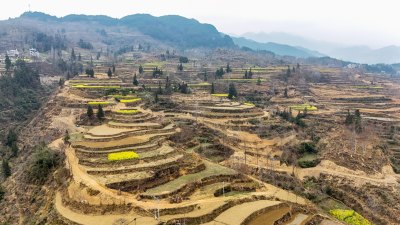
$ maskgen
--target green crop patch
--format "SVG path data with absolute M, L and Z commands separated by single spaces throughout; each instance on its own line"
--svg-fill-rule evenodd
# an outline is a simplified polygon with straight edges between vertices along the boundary
M 203 82 L 203 83 L 192 84 L 188 84 L 189 87 L 200 87 L 207 86 L 211 86 L 211 84 L 207 82 Z
M 212 96 L 217 97 L 228 97 L 228 94 L 226 93 L 221 93 L 219 94 L 211 94 Z
M 297 110 L 302 111 L 306 109 L 308 111 L 317 111 L 318 109 L 317 107 L 307 104 L 300 104 L 296 105 L 293 105 L 289 107 L 293 110 Z
M 381 86 L 370 86 L 364 85 L 360 85 L 358 86 L 352 86 L 353 88 L 360 89 L 383 89 L 383 87 Z

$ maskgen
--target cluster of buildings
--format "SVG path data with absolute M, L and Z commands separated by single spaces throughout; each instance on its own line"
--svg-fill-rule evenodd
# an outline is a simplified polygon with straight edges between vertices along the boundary
M 5 53 L 10 57 L 18 58 L 22 56 L 20 52 L 19 53 L 18 49 L 14 49 L 16 50 L 9 50 Z M 40 53 L 36 50 L 38 49 L 32 48 L 30 49 L 29 50 L 29 56 L 32 57 L 39 57 L 40 55 Z

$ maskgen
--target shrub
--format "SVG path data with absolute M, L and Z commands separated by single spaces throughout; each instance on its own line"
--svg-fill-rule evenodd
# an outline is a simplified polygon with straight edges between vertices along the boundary
M 100 191 L 89 188 L 88 187 L 87 192 L 90 196 L 95 196 L 99 194 L 100 192 Z
M 307 154 L 305 155 L 299 159 L 298 160 L 298 165 L 303 168 L 307 168 L 314 167 L 318 165 L 320 161 L 319 160 L 315 154 Z
M 9 161 L 5 159 L 3 159 L 2 164 L 2 170 L 4 178 L 6 178 L 10 176 L 11 174 L 11 169 L 9 165 Z
M 0 203 L 4 197 L 5 193 L 5 192 L 2 186 L 0 186 Z
M 132 151 L 127 151 L 123 152 L 113 153 L 108 154 L 108 160 L 111 161 L 118 161 L 123 160 L 134 159 L 139 158 L 139 155 L 136 153 Z
M 180 57 L 179 58 L 179 62 L 182 63 L 188 63 L 189 59 L 186 57 L 182 56 Z
M 43 184 L 47 179 L 47 178 L 54 168 L 58 165 L 61 160 L 59 154 L 53 151 L 47 147 L 43 144 L 38 146 L 37 145 L 35 152 L 32 157 L 30 164 L 26 173 L 28 177 L 28 180 L 34 183 Z
M 302 142 L 298 148 L 298 152 L 301 154 L 308 153 L 312 154 L 313 153 L 317 153 L 317 149 L 315 148 L 315 144 L 308 142 Z
M 102 105 L 99 104 L 98 107 L 97 114 L 97 118 L 100 119 L 104 118 L 105 116 L 105 114 L 103 110 Z
M 18 153 L 19 149 L 18 146 L 16 142 L 13 142 L 11 146 L 11 149 L 12 155 L 10 156 L 15 157 L 19 154 Z
M 353 210 L 334 209 L 329 211 L 331 215 L 332 215 L 338 219 L 347 223 L 351 225 L 371 225 L 371 223 L 369 221 Z
M 90 118 L 92 118 L 94 114 L 94 112 L 92 107 L 89 103 L 87 110 L 87 116 Z
M 229 85 L 228 92 L 228 98 L 230 99 L 237 98 L 238 94 L 236 89 L 234 83 L 230 83 Z
M 10 147 L 11 147 L 13 143 L 14 143 L 18 140 L 18 136 L 16 132 L 14 132 L 16 131 L 12 129 L 10 130 L 9 131 L 7 135 L 5 144 Z
M 85 41 L 81 39 L 80 39 L 78 43 L 78 46 L 83 49 L 93 49 L 93 45 L 89 42 Z

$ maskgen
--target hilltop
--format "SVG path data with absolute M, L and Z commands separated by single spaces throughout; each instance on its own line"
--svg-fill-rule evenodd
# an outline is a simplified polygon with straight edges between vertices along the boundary
M 133 36 L 143 45 L 148 42 L 158 45 L 169 45 L 179 48 L 212 48 L 223 47 L 227 48 L 234 47 L 234 44 L 230 37 L 221 33 L 213 26 L 209 24 L 202 24 L 195 20 L 173 15 L 167 16 L 156 17 L 146 14 L 138 14 L 126 16 L 120 19 L 117 19 L 106 16 L 73 15 L 69 15 L 60 18 L 39 12 L 26 12 L 19 17 L 0 22 L 0 26 L 4 32 L 0 37 L 0 41 L 8 36 L 12 36 L 15 32 L 22 34 L 37 33 L 41 32 L 51 36 L 59 32 L 66 36 L 69 41 L 80 41 L 74 38 L 76 32 L 80 32 L 80 37 L 86 41 L 95 42 L 91 44 L 101 45 L 105 48 L 109 47 L 120 48 L 126 45 L 127 38 Z M 9 48 L 22 48 L 24 43 L 16 42 Z M 117 43 L 109 39 L 117 35 L 121 41 Z

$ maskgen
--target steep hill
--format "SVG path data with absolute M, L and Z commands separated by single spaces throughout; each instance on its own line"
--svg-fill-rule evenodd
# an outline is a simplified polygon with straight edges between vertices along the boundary
M 94 27 L 99 26 L 106 26 L 109 28 L 128 28 L 130 32 L 138 32 L 160 41 L 176 46 L 189 48 L 202 47 L 210 48 L 223 47 L 233 47 L 234 45 L 230 37 L 219 32 L 213 25 L 200 23 L 196 20 L 174 15 L 156 17 L 146 14 L 139 14 L 131 15 L 118 19 L 112 18 L 107 16 L 97 15 L 93 16 L 89 15 L 69 15 L 60 18 L 37 12 L 27 12 L 14 20 L 21 21 L 28 18 L 31 22 L 36 20 L 54 25 L 65 26 L 71 23 L 78 23 L 81 25 Z M 100 34 L 106 36 L 104 32 Z

